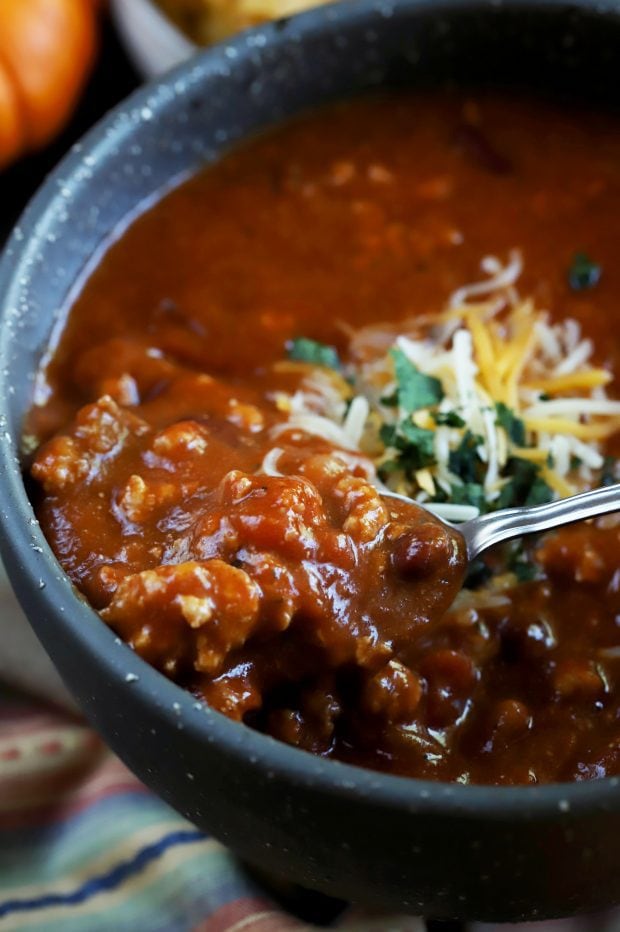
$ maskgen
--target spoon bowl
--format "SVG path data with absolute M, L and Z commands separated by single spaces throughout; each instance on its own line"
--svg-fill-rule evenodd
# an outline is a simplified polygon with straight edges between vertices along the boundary
M 459 523 L 444 520 L 428 508 L 438 520 L 451 527 L 456 527 L 465 540 L 468 561 L 472 562 L 483 552 L 495 545 L 518 538 L 620 511 L 620 484 L 614 484 L 541 505 L 506 509 L 493 512 Z M 383 496 L 406 502 L 413 502 L 408 496 L 382 489 Z

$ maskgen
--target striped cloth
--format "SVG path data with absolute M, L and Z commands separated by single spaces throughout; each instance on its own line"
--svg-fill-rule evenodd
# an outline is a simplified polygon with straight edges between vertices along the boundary
M 303 932 L 318 926 L 291 916 L 225 848 L 196 829 L 147 790 L 79 719 L 0 691 L 0 930 L 39 930 L 45 932 L 247 932 Z M 349 932 L 426 932 L 426 922 L 407 916 L 373 916 L 336 905 L 337 916 L 328 926 Z M 620 912 L 605 917 L 523 926 L 501 926 L 507 932 L 619 932 Z M 489 932 L 498 927 L 475 925 L 467 932 Z
M 40 930 L 44 932 L 165 932 L 300 932 L 318 927 L 288 914 L 222 845 L 207 837 L 149 792 L 105 747 L 99 738 L 79 718 L 0 692 L 0 930 Z M 349 932 L 426 932 L 425 922 L 404 916 L 373 916 L 351 909 L 337 909 L 338 915 L 328 926 Z M 527 926 L 528 932 L 619 932 L 620 913 L 602 918 Z M 497 927 L 477 925 L 468 932 L 488 932 Z M 501 927 L 507 931 L 526 927 Z
M 287 914 L 219 843 L 204 835 L 149 792 L 103 745 L 95 733 L 77 719 L 4 694 L 0 698 L 0 930 L 41 930 L 45 932 L 108 932 L 115 929 L 142 932 L 296 932 L 314 927 Z M 410 917 L 373 918 L 348 911 L 333 924 L 350 932 L 423 932 L 423 923 Z

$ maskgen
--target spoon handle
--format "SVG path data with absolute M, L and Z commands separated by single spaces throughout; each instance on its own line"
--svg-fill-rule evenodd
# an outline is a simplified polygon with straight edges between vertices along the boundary
M 461 525 L 459 529 L 465 538 L 469 560 L 472 560 L 482 552 L 495 544 L 529 534 L 545 531 L 564 525 L 614 512 L 620 510 L 620 484 L 614 484 L 539 506 L 517 508 L 509 509 L 487 514 Z

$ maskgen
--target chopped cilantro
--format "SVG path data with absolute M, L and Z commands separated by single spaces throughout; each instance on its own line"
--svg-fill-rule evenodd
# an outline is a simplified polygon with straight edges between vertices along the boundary
M 593 261 L 584 253 L 579 252 L 575 255 L 568 274 L 569 285 L 575 291 L 579 291 L 589 289 L 595 287 L 599 282 L 602 272 L 601 266 Z
M 506 473 L 511 477 L 502 489 L 496 504 L 498 509 L 526 505 L 542 504 L 552 500 L 553 492 L 546 482 L 540 477 L 537 465 L 518 457 L 511 457 L 506 466 Z
M 397 459 L 391 459 L 383 462 L 377 469 L 380 480 L 384 481 L 393 473 L 398 471 L 401 467 Z
M 545 504 L 553 500 L 553 491 L 543 478 L 537 477 L 532 484 L 524 503 L 525 505 L 530 506 Z
M 508 406 L 502 402 L 497 402 L 495 406 L 497 418 L 496 422 L 499 426 L 503 427 L 511 441 L 518 446 L 524 446 L 526 437 L 525 426 L 523 421 L 515 415 L 513 411 Z
M 407 446 L 401 444 L 401 449 L 405 449 L 408 446 L 412 445 L 423 448 L 426 455 L 431 456 L 434 462 L 433 450 L 434 446 L 434 431 L 421 428 L 409 421 L 402 421 L 399 428 Z
M 410 361 L 400 349 L 395 348 L 390 351 L 394 364 L 397 386 L 397 402 L 403 410 L 409 413 L 438 404 L 444 397 L 443 389 L 439 380 L 433 377 L 425 375 Z M 394 403 L 390 398 L 387 403 Z
M 465 428 L 465 422 L 455 411 L 450 411 L 448 412 L 436 412 L 431 415 L 438 426 L 446 426 L 456 428 Z
M 288 347 L 288 355 L 291 360 L 309 363 L 334 369 L 340 369 L 340 360 L 337 351 L 334 347 L 322 344 L 314 340 L 304 337 L 300 337 L 292 340 Z
M 517 492 L 517 488 L 514 479 L 510 479 L 502 488 L 496 501 L 497 503 L 497 509 L 502 509 L 511 507 L 516 504 Z
M 480 483 L 472 482 L 466 482 L 461 485 L 453 484 L 451 490 L 450 501 L 455 504 L 462 504 L 471 505 L 478 508 L 482 512 L 487 510 L 484 488 Z
M 396 448 L 396 440 L 398 432 L 398 428 L 396 425 L 384 424 L 381 425 L 380 432 L 380 437 L 385 447 Z
M 449 468 L 452 473 L 460 478 L 463 483 L 476 483 L 478 479 L 478 471 L 480 460 L 478 453 L 478 448 L 483 442 L 483 438 L 478 435 L 473 434 L 470 430 L 466 430 L 458 447 L 449 454 Z
M 524 504 L 531 487 L 536 478 L 538 470 L 535 464 L 518 457 L 512 457 L 506 465 L 506 473 L 511 477 L 502 490 L 498 499 L 498 509 Z
M 386 447 L 398 451 L 398 455 L 395 459 L 396 466 L 390 467 L 386 471 L 402 469 L 408 477 L 418 470 L 434 464 L 435 460 L 434 451 L 434 432 L 421 428 L 407 420 L 403 420 L 397 425 L 383 425 L 380 430 L 380 437 Z M 381 468 L 386 469 L 385 462 Z

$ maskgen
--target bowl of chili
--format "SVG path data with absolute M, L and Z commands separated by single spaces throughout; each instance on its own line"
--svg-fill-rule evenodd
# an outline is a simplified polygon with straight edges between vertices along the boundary
M 108 567 L 97 588 L 76 588 L 56 558 L 71 511 L 55 511 L 41 532 L 41 488 L 24 479 L 24 417 L 38 391 L 44 413 L 47 387 L 38 376 L 42 354 L 58 344 L 68 304 L 76 304 L 107 267 L 101 257 L 145 208 L 243 140 L 314 107 L 370 91 L 443 86 L 527 89 L 599 106 L 617 104 L 614 63 L 620 49 L 620 16 L 615 3 L 513 2 L 504 3 L 407 0 L 391 3 L 357 0 L 264 26 L 205 53 L 131 97 L 97 127 L 44 184 L 15 230 L 1 266 L 0 407 L 0 467 L 4 480 L 1 547 L 7 570 L 35 630 L 85 712 L 113 748 L 145 782 L 192 821 L 213 833 L 240 855 L 300 884 L 378 907 L 436 916 L 498 920 L 553 917 L 602 908 L 620 902 L 620 789 L 613 769 L 603 778 L 518 786 L 464 785 L 453 778 L 431 779 L 426 771 L 406 776 L 364 768 L 361 756 L 331 760 L 273 738 L 281 726 L 253 728 L 222 714 L 231 693 L 219 705 L 177 685 L 140 657 L 136 631 L 126 629 L 125 603 L 132 625 L 146 603 L 139 634 L 160 609 L 145 601 L 154 584 L 166 586 L 166 560 L 156 580 L 142 577 L 138 594 Z M 130 413 L 118 420 L 119 392 L 132 393 L 128 380 L 106 387 L 106 401 L 79 413 L 76 428 L 38 456 L 33 475 L 48 496 L 63 488 L 68 470 L 91 469 L 111 455 L 122 437 L 151 437 L 150 460 L 201 444 L 201 430 L 187 431 L 176 408 L 173 432 L 165 415 L 154 415 L 155 437 Z M 233 563 L 214 568 L 206 580 L 193 566 L 180 602 L 190 627 L 200 628 L 204 592 L 230 591 L 230 579 L 246 571 Z M 510 159 L 477 132 L 475 116 L 461 132 L 457 145 L 485 163 L 498 193 Z M 472 678 L 448 649 L 436 652 L 427 684 L 449 672 L 450 685 Z M 232 426 L 254 431 L 252 398 L 239 397 L 216 438 L 224 444 Z M 387 557 L 401 575 L 413 572 L 419 552 L 398 533 Z M 156 282 L 157 266 L 143 249 L 139 263 L 123 266 L 127 300 L 137 303 L 130 276 Z M 145 489 L 133 480 L 115 501 L 127 521 L 138 522 Z M 440 407 L 436 379 L 416 368 L 416 392 L 423 391 L 434 419 L 452 417 Z M 577 292 L 597 284 L 601 269 L 582 255 L 569 271 Z M 231 514 L 255 488 L 236 473 L 220 491 Z M 290 345 L 296 364 L 308 365 L 308 348 L 325 363 L 323 343 L 299 335 Z M 96 553 L 98 494 L 79 513 L 79 522 Z M 151 405 L 162 404 L 161 352 L 150 352 Z M 269 145 L 266 141 L 260 163 L 272 186 L 297 186 L 298 197 L 309 197 L 299 178 L 269 176 Z M 231 617 L 235 632 L 246 625 L 256 591 L 250 585 Z M 394 355 L 400 406 L 414 389 L 404 360 Z M 569 689 L 589 689 L 593 682 L 568 663 L 558 681 Z M 331 129 L 344 121 L 349 139 L 367 145 L 359 121 L 337 110 Z M 401 441 L 402 425 L 393 423 L 384 445 L 398 456 L 413 454 Z M 579 539 L 544 558 L 572 566 L 581 547 Z M 351 167 L 331 161 L 329 197 L 347 181 Z M 446 182 L 440 178 L 420 193 L 438 213 Z M 368 722 L 383 688 L 380 678 L 364 691 Z M 194 343 L 204 339 L 199 320 L 178 354 L 191 362 Z M 315 546 L 341 546 L 318 516 Z M 392 104 L 373 104 L 360 114 L 379 126 Z M 307 474 L 297 489 L 307 515 L 315 506 Z M 201 669 L 210 676 L 218 668 L 211 642 L 200 656 Z M 91 327 L 113 327 L 108 294 Z M 213 405 L 220 389 L 211 376 L 200 376 L 200 389 Z M 82 366 L 80 379 L 98 378 L 101 360 L 91 355 Z M 527 634 L 525 650 L 545 649 L 545 629 Z M 386 167 L 373 161 L 368 179 L 375 185 L 387 184 Z M 235 205 L 209 188 L 212 210 L 233 211 Z M 371 262 L 376 214 L 369 218 L 363 243 Z M 300 124 L 291 126 L 300 150 L 312 140 Z M 259 494 L 283 480 L 264 469 Z M 365 526 L 349 511 L 347 533 L 363 535 Z M 403 231 L 391 225 L 390 249 L 397 256 Z M 523 649 L 521 630 L 512 629 L 508 640 L 517 654 Z M 441 128 L 445 111 L 433 101 L 426 106 Z M 255 528 L 257 516 L 241 507 L 240 523 Z M 423 552 L 453 552 L 444 537 Z M 189 389 L 185 370 L 174 385 L 179 398 Z M 160 665 L 169 675 L 177 659 L 164 651 Z M 240 211 L 233 213 L 235 230 L 253 221 Z M 456 247 L 459 229 L 438 232 Z M 387 562 L 363 564 L 367 579 Z M 499 409 L 507 433 L 521 430 Z M 513 705 L 503 713 L 514 722 L 522 713 Z M 432 575 L 427 600 L 442 588 Z M 158 314 L 173 318 L 178 309 L 167 304 Z M 105 625 L 90 604 L 100 608 L 114 631 Z M 367 631 L 364 656 L 376 645 Z M 240 309 L 237 326 L 252 324 Z M 107 585 L 119 593 L 105 603 Z M 166 223 L 156 225 L 160 238 L 166 236 Z M 527 487 L 540 493 L 537 475 Z M 544 211 L 544 190 L 534 205 Z M 524 476 L 512 474 L 513 489 Z M 135 647 L 129 651 L 116 630 Z M 106 343 L 106 359 L 117 358 Z M 283 499 L 279 489 L 269 508 Z M 414 683 L 404 693 L 418 696 Z M 395 104 L 395 125 L 403 115 Z M 60 408 L 46 410 L 53 421 Z

